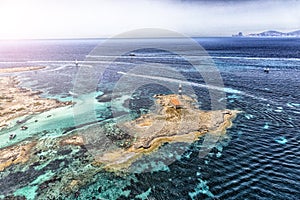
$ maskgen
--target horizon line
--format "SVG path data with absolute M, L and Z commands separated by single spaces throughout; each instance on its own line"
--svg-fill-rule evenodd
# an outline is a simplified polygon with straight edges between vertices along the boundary
M 115 39 L 151 39 L 170 38 L 181 38 L 183 37 L 171 36 L 148 36 L 142 37 L 144 36 L 130 37 L 116 37 L 112 36 L 110 37 L 59 37 L 39 38 L 0 38 L 0 41 L 17 41 L 36 40 L 96 40 Z M 240 32 L 244 33 L 243 31 L 239 31 L 239 32 L 231 34 L 232 35 L 217 35 L 197 36 L 190 36 L 186 35 L 186 37 L 195 38 L 223 38 L 232 37 L 236 34 Z M 253 34 L 257 34 L 269 31 L 276 31 L 284 33 L 288 33 L 296 31 L 300 31 L 299 27 L 298 29 L 294 29 L 289 31 L 288 32 L 275 29 L 270 29 L 261 31 L 254 33 L 248 33 L 242 36 L 244 37 L 248 37 L 248 35 Z
M 14 38 L 8 39 L 1 39 L 0 37 L 0 41 L 14 41 L 31 40 L 94 40 L 101 39 L 99 40 L 114 39 L 161 39 L 166 38 L 164 39 L 173 38 L 184 38 L 186 37 L 181 37 L 163 36 L 160 36 L 156 37 L 72 37 L 66 38 L 68 37 L 54 38 L 31 38 L 13 39 Z M 190 36 L 190 38 L 222 38 L 231 37 L 233 36 Z M 187 37 L 189 37 L 188 35 Z

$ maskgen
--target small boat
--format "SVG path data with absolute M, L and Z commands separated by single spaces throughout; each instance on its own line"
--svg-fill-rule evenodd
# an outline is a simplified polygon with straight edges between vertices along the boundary
M 26 122 L 26 120 L 17 120 L 16 122 L 17 124 L 21 124 Z
M 78 95 L 78 94 L 71 91 L 69 91 L 69 94 L 75 97 L 79 96 Z
M 270 69 L 268 68 L 264 68 L 264 73 L 269 73 Z
M 23 130 L 27 130 L 29 128 L 26 126 L 21 126 L 21 128 L 19 129 Z
M 78 62 L 76 58 L 75 62 L 75 66 L 78 67 Z
M 12 134 L 10 134 L 9 137 L 10 140 L 14 139 L 16 136 L 16 134 L 14 133 Z

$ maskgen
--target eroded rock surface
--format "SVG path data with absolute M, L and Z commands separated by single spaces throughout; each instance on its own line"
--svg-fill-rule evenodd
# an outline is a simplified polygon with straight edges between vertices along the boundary
M 117 169 L 127 166 L 142 155 L 157 149 L 163 144 L 167 142 L 186 142 L 190 143 L 200 138 L 198 137 L 209 132 L 209 134 L 224 134 L 227 128 L 231 126 L 231 122 L 239 111 L 231 110 L 225 110 L 207 111 L 199 110 L 196 105 L 197 104 L 196 100 L 184 95 L 170 94 L 172 95 L 156 95 L 156 110 L 151 113 L 143 115 L 137 119 L 132 121 L 119 124 L 118 125 L 121 129 L 131 133 L 134 139 L 129 148 L 120 148 L 112 150 L 98 156 L 96 162 L 104 164 L 110 168 Z

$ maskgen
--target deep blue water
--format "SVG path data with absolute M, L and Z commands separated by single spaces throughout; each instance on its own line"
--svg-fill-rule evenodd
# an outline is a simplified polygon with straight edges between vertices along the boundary
M 99 197 L 99 193 L 112 192 L 120 199 L 133 199 L 138 195 L 147 191 L 147 199 L 288 199 L 300 199 L 300 193 L 300 82 L 300 38 L 194 38 L 204 48 L 212 58 L 222 77 L 226 91 L 225 103 L 227 108 L 244 111 L 234 120 L 234 124 L 227 132 L 227 137 L 220 141 L 206 157 L 199 159 L 198 154 L 202 140 L 196 142 L 189 146 L 183 155 L 169 165 L 158 168 L 155 172 L 138 173 L 132 174 L 127 178 L 108 173 L 98 173 L 93 182 L 80 189 L 81 199 Z M 0 42 L 0 67 L 6 67 L 40 65 L 49 66 L 44 70 L 33 72 L 19 73 L 22 85 L 44 91 L 44 96 L 62 99 L 68 97 L 73 88 L 78 70 L 74 65 L 75 58 L 83 64 L 87 56 L 97 45 L 102 40 L 35 40 L 37 41 Z M 122 76 L 118 71 L 129 72 L 133 63 L 158 63 L 164 65 L 170 65 L 175 71 L 179 71 L 188 81 L 199 83 L 205 82 L 201 76 L 197 75 L 189 63 L 173 54 L 157 49 L 138 49 L 133 56 L 126 56 L 119 58 L 105 71 L 103 79 L 99 81 L 98 90 L 108 94 L 114 89 L 115 83 L 119 81 Z M 151 96 L 157 92 L 170 93 L 168 89 L 152 84 L 138 88 L 134 94 L 139 98 L 132 97 L 129 106 L 133 113 L 138 115 L 151 106 Z M 210 101 L 207 88 L 193 87 L 202 109 L 210 109 Z M 126 197 L 118 190 L 106 188 L 94 190 L 104 184 L 122 184 L 122 181 L 131 183 L 120 190 L 130 192 Z M 262 72 L 265 67 L 271 68 L 269 74 Z M 112 198 L 113 194 L 107 194 L 106 198 Z M 163 42 L 172 42 L 165 38 Z M 186 54 L 194 54 L 187 50 Z M 153 40 L 152 42 L 162 42 Z

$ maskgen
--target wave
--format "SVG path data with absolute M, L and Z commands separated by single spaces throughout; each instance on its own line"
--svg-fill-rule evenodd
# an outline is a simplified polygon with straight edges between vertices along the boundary
M 40 60 L 36 61 L 0 61 L 0 64 L 22 64 L 26 65 L 31 64 L 60 64 L 75 65 L 75 61 L 73 60 Z M 78 61 L 79 66 L 81 66 L 83 64 L 105 64 L 112 63 L 109 61 Z M 117 61 L 119 62 L 114 61 L 114 63 L 124 63 L 126 62 Z
M 186 56 L 190 58 L 199 58 L 203 59 L 205 58 L 210 59 L 208 58 L 217 59 L 230 59 L 249 60 L 261 60 L 282 61 L 293 61 L 300 62 L 300 58 L 282 58 L 262 57 L 249 57 L 229 56 L 209 56 L 189 55 L 182 55 L 183 57 Z M 91 58 L 95 58 L 95 59 L 99 58 L 108 59 L 116 57 L 117 58 L 129 58 L 156 59 L 169 59 L 180 58 L 179 55 L 168 55 L 148 54 L 136 54 L 135 56 L 125 55 L 120 56 L 116 55 L 86 55 L 87 59 Z M 70 63 L 74 64 L 76 60 L 29 60 L 25 61 L 0 61 L 0 64 L 11 64 L 42 63 Z M 81 63 L 94 63 L 96 64 L 106 62 L 105 60 L 81 60 L 83 61 L 78 61 L 79 65 Z
M 197 87 L 215 90 L 228 93 L 237 94 L 255 99 L 270 102 L 276 104 L 276 102 L 272 101 L 272 100 L 261 97 L 246 93 L 246 92 L 227 87 L 221 87 L 212 85 L 208 85 L 192 82 L 181 80 L 171 78 L 155 76 L 138 74 L 128 73 L 119 71 L 118 74 L 137 77 L 146 78 L 154 80 L 158 80 L 167 82 L 171 82 L 180 84 L 184 84 Z
M 230 56 L 212 56 L 212 58 L 221 59 L 232 59 L 249 60 L 263 60 L 280 61 L 299 61 L 300 63 L 300 58 L 280 58 L 264 57 L 246 57 Z

